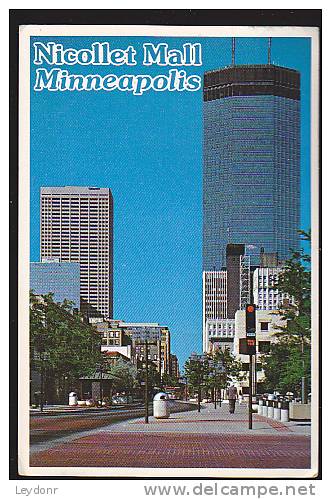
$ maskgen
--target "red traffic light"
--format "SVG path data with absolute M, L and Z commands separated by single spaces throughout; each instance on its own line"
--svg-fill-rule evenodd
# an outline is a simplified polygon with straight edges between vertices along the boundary
M 246 307 L 246 334 L 251 336 L 254 332 L 255 334 L 256 326 L 256 308 L 255 304 L 247 304 Z

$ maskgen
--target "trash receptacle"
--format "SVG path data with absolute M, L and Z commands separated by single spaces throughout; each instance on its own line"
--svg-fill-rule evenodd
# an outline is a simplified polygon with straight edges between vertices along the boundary
M 262 415 L 266 417 L 267 415 L 267 400 L 264 396 L 263 398 L 262 413 Z
M 158 392 L 155 396 L 153 400 L 153 416 L 156 418 L 169 418 L 170 415 L 169 398 L 167 394 L 163 392 Z
M 69 406 L 76 406 L 78 402 L 78 397 L 76 393 L 74 392 L 70 392 L 69 395 Z

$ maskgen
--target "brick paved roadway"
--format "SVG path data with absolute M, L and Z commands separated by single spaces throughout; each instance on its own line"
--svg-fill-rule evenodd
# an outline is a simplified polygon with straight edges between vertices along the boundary
M 250 431 L 247 427 L 247 408 L 238 407 L 235 415 L 230 417 L 226 405 L 216 411 L 210 405 L 200 413 L 190 412 L 173 415 L 169 420 L 155 420 L 151 417 L 151 424 L 144 425 L 142 419 L 114 424 L 98 430 L 92 430 L 87 434 L 78 434 L 47 445 L 32 448 L 30 466 L 46 466 L 135 467 L 150 467 L 157 468 L 166 467 L 237 468 L 292 468 L 305 469 L 310 468 L 310 444 L 309 427 L 293 423 L 285 424 L 254 415 L 254 429 Z

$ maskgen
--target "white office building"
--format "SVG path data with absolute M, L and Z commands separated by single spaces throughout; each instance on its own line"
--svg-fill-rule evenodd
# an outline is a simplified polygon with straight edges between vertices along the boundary
M 274 310 L 256 310 L 256 355 L 254 361 L 255 363 L 253 373 L 253 391 L 254 393 L 259 391 L 259 384 L 264 380 L 264 373 L 261 367 L 261 356 L 269 353 L 271 344 L 277 342 L 277 337 L 274 333 L 280 333 L 286 325 L 286 321 L 282 319 L 281 313 Z M 248 393 L 248 377 L 249 355 L 239 354 L 239 349 L 240 339 L 246 337 L 246 319 L 245 310 L 238 310 L 235 315 L 235 333 L 233 351 L 234 355 L 243 363 L 247 377 L 239 384 L 244 393 Z
M 253 276 L 253 299 L 259 310 L 278 310 L 285 301 L 286 300 L 291 303 L 291 300 L 288 294 L 280 293 L 276 287 L 279 274 L 284 270 L 280 267 L 270 268 L 264 267 L 255 269 Z
M 235 335 L 235 319 L 208 319 L 206 322 L 206 332 L 208 344 L 208 347 L 206 351 L 211 352 L 218 349 L 223 349 L 228 348 L 231 352 L 233 348 L 233 342 Z
M 207 271 L 203 272 L 203 351 L 207 352 L 209 348 L 209 332 L 210 326 L 208 325 L 208 321 L 213 321 L 222 319 L 226 319 L 227 315 L 227 272 L 225 269 L 220 271 Z
M 40 236 L 41 260 L 52 258 L 58 258 L 59 262 L 80 262 L 80 299 L 106 318 L 112 318 L 113 312 L 113 200 L 110 188 L 80 187 L 64 186 L 66 187 L 42 187 L 40 195 Z

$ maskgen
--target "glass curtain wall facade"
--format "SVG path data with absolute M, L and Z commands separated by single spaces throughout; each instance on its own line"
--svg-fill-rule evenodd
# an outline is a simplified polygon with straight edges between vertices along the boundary
M 80 309 L 80 268 L 79 263 L 69 262 L 30 262 L 30 288 L 36 295 L 44 295 L 49 293 L 53 293 L 53 298 L 55 302 L 61 303 L 65 300 L 73 301 L 73 308 Z
M 300 227 L 300 75 L 297 71 L 272 65 L 238 66 L 207 72 L 204 77 L 204 161 L 203 184 L 203 271 L 219 270 L 226 265 L 226 244 L 235 243 L 255 246 L 257 256 L 262 248 L 267 252 L 278 252 L 279 259 L 285 259 L 290 256 L 290 248 L 296 249 L 300 245 L 297 231 Z M 258 265 L 258 257 L 250 263 Z

